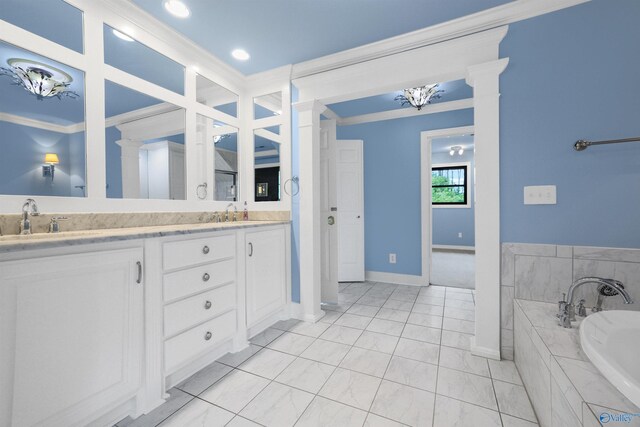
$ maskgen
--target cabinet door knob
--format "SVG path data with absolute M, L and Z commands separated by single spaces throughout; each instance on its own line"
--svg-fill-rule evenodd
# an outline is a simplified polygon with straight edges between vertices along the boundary
M 205 335 L 204 339 L 208 341 L 209 340 L 212 338 L 212 333 L 209 331 L 207 331 Z
M 211 301 L 206 301 L 204 305 L 204 307 L 206 310 L 210 309 L 212 305 Z
M 206 273 L 202 276 L 202 280 L 205 282 L 209 281 L 210 277 L 211 276 L 207 273 Z
M 205 245 L 202 250 L 203 254 L 208 254 L 210 252 L 210 248 L 209 247 Z

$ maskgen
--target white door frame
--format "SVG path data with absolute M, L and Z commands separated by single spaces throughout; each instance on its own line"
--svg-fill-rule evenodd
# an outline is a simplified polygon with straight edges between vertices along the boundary
M 500 277 L 499 130 L 499 76 L 508 64 L 508 58 L 499 59 L 499 45 L 509 28 L 505 26 L 475 34 L 343 67 L 293 80 L 299 91 L 299 102 L 295 104 L 300 114 L 300 225 L 301 299 L 305 319 L 318 319 L 320 315 L 320 253 L 318 249 L 320 223 L 318 174 L 313 171 L 317 168 L 320 114 L 328 104 L 390 92 L 402 88 L 465 78 L 474 91 L 474 118 L 476 153 L 476 292 L 476 333 L 471 348 L 474 354 L 495 359 L 500 359 Z M 309 168 L 303 180 L 302 168 Z
M 420 173 L 421 179 L 421 222 L 422 236 L 421 240 L 422 256 L 422 276 L 426 283 L 431 283 L 432 236 L 433 227 L 431 179 L 432 153 L 432 141 L 437 138 L 451 136 L 460 136 L 474 133 L 474 126 L 463 126 L 465 127 L 448 128 L 421 132 L 421 169 Z M 469 203 L 473 203 L 473 199 L 469 199 Z

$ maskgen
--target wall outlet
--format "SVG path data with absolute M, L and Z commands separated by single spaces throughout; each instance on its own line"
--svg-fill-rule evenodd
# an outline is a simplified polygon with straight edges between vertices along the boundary
M 524 186 L 524 204 L 527 205 L 552 204 L 556 204 L 556 185 L 549 185 L 547 186 Z
M 458 233 L 458 238 L 462 238 L 463 237 L 463 233 L 461 232 Z
M 396 254 L 394 253 L 389 253 L 389 263 L 392 264 L 396 264 Z

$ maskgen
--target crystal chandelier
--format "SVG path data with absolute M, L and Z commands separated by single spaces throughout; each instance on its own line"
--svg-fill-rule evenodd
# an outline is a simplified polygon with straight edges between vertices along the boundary
M 396 96 L 393 100 L 401 102 L 402 107 L 408 103 L 419 110 L 423 107 L 431 102 L 431 100 L 441 98 L 440 94 L 444 92 L 443 90 L 438 90 L 439 84 L 434 84 L 432 85 L 427 85 L 419 87 L 405 89 L 403 94 Z
M 34 95 L 40 100 L 47 98 L 57 97 L 59 100 L 63 97 L 76 98 L 80 96 L 76 93 L 68 89 L 73 80 L 71 76 L 63 71 L 49 65 L 29 60 L 16 58 L 12 58 L 7 61 L 9 67 L 0 67 L 0 75 L 5 75 L 10 77 L 14 80 L 14 84 L 22 86 L 26 90 Z
M 229 137 L 231 135 L 227 134 L 222 134 L 224 135 L 217 135 L 213 136 L 214 145 L 216 145 L 222 140 Z

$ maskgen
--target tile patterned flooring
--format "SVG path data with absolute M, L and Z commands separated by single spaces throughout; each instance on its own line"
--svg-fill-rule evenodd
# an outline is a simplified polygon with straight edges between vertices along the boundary
M 469 345 L 474 329 L 474 294 L 473 290 L 433 286 L 416 287 L 370 282 L 340 284 L 339 305 L 325 306 L 326 316 L 315 324 L 289 320 L 279 322 L 252 339 L 251 346 L 242 352 L 226 355 L 169 391 L 171 398 L 156 410 L 135 420 L 125 419 L 117 427 L 169 426 L 358 426 L 363 427 L 422 426 L 526 427 L 537 426 L 536 419 L 522 382 L 513 362 L 491 360 L 471 355 Z

